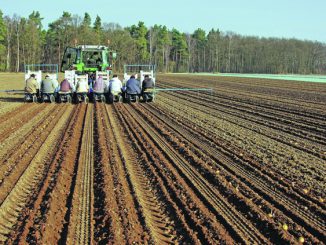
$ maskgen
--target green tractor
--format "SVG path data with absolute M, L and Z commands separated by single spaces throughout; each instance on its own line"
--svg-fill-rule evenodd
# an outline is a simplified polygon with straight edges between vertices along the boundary
M 74 70 L 79 73 L 83 74 L 88 73 L 94 73 L 97 71 L 107 71 L 112 69 L 113 60 L 117 59 L 116 58 L 116 53 L 105 46 L 93 45 L 80 45 L 76 47 L 67 47 L 64 54 L 61 65 L 61 72 L 64 72 L 68 70 Z

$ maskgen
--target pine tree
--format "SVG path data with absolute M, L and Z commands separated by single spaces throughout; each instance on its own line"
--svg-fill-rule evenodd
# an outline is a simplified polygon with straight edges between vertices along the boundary
M 93 25 L 93 28 L 95 32 L 95 41 L 97 44 L 101 44 L 102 28 L 103 30 L 102 26 L 101 19 L 97 14 L 97 16 Z

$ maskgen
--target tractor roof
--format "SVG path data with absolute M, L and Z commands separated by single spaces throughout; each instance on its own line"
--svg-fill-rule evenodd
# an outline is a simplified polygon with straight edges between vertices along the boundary
M 107 50 L 108 48 L 108 47 L 100 45 L 81 45 L 77 46 L 77 48 L 82 50 L 83 51 L 94 51 Z

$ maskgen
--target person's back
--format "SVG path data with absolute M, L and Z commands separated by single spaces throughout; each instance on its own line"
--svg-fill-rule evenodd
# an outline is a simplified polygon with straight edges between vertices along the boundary
M 102 76 L 98 76 L 100 77 L 96 80 L 95 81 L 94 85 L 93 90 L 95 93 L 103 93 L 104 91 L 104 82 Z
M 72 87 L 67 79 L 65 79 L 61 82 L 60 87 L 60 91 L 63 92 L 71 92 L 72 88 Z
M 131 76 L 129 80 L 127 81 L 126 86 L 126 92 L 129 94 L 140 94 L 141 90 L 140 92 L 140 83 L 136 78 L 135 80 L 135 76 Z
M 82 79 L 77 82 L 76 92 L 79 93 L 88 93 L 89 87 L 88 82 L 86 80 Z
M 41 88 L 43 93 L 47 93 L 51 94 L 55 92 L 56 86 L 53 80 L 48 76 L 47 75 L 43 81 L 42 80 Z
M 114 75 L 112 79 L 109 82 L 109 91 L 111 94 L 116 93 L 120 93 L 122 88 L 122 83 L 117 76 L 118 75 Z
M 25 92 L 32 94 L 36 94 L 38 89 L 39 89 L 38 83 L 35 78 L 35 75 L 31 75 L 26 81 Z
M 144 80 L 142 84 L 142 87 L 143 91 L 150 88 L 154 88 L 154 82 L 152 78 L 151 78 L 147 75 L 146 75 Z

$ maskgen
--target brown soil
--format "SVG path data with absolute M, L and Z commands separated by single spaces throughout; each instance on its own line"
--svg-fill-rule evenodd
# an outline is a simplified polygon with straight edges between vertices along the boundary
M 115 104 L 109 105 L 100 103 L 84 105 L 21 103 L 16 95 L 0 98 L 0 243 L 17 244 L 173 244 L 232 244 L 236 243 L 267 244 L 299 243 L 299 238 L 303 237 L 306 243 L 323 243 L 326 239 L 325 177 L 326 171 L 326 85 L 322 84 L 225 77 L 170 75 L 160 75 L 157 84 L 159 88 L 213 88 L 213 92 L 185 91 L 175 92 L 163 91 L 159 92 L 154 103 Z

